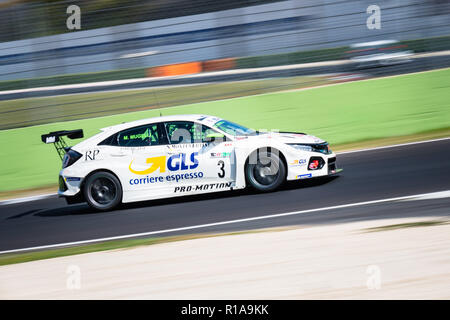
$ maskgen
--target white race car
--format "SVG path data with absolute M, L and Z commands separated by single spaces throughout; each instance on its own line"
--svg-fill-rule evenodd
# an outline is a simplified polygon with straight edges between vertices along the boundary
M 407 45 L 403 44 L 396 40 L 382 40 L 376 41 L 353 44 L 350 47 L 351 51 L 346 52 L 353 66 L 357 69 L 361 69 L 373 67 L 386 66 L 411 62 L 413 55 L 413 51 L 407 49 Z
M 68 203 L 86 202 L 92 207 L 99 210 L 110 210 L 121 203 L 230 190 L 241 189 L 248 185 L 260 191 L 273 191 L 285 181 L 332 175 L 342 171 L 336 168 L 336 155 L 330 150 L 327 142 L 313 136 L 302 133 L 282 132 L 259 132 L 216 117 L 204 115 L 179 115 L 154 118 L 125 123 L 102 129 L 100 133 L 72 147 L 68 147 L 63 139 L 64 135 L 72 139 L 83 137 L 83 130 L 59 131 L 42 135 L 42 142 L 54 144 L 62 160 L 62 169 L 59 176 L 59 195 L 66 198 Z

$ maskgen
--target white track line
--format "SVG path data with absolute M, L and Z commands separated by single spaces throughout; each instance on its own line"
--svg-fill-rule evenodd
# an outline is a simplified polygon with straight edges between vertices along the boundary
M 446 191 L 436 192 L 428 194 L 422 195 L 424 196 L 419 196 L 414 198 L 402 200 L 403 201 L 410 201 L 425 200 L 436 199 L 449 198 L 450 196 L 450 190 L 448 190 Z
M 43 199 L 57 195 L 54 193 L 50 194 L 45 194 L 33 196 L 12 199 L 0 201 L 0 205 L 7 205 L 25 202 L 34 201 Z
M 434 142 L 442 141 L 450 139 L 450 137 L 444 137 L 446 138 L 441 138 L 428 140 L 412 142 L 407 143 L 397 144 L 385 146 L 376 147 L 364 149 L 359 149 L 347 151 L 339 152 L 335 153 L 338 155 L 353 153 L 369 151 L 385 149 L 390 148 L 400 147 L 413 145 L 418 144 Z
M 365 149 L 360 149 L 342 152 L 335 153 L 338 155 L 354 153 L 361 152 L 376 150 L 391 148 L 406 146 L 425 143 L 436 142 L 440 141 L 449 140 L 450 136 L 445 138 L 443 138 L 421 141 L 414 142 L 384 146 Z M 39 200 L 51 197 L 57 195 L 56 193 L 54 194 L 50 194 L 40 195 L 28 197 L 18 198 L 0 201 L 0 205 L 7 205 L 19 203 Z
M 382 203 L 396 201 L 417 199 L 415 198 L 431 197 L 437 193 L 441 195 L 444 191 L 429 193 L 405 196 L 385 199 L 375 200 L 341 205 L 305 210 L 269 215 L 218 222 L 177 228 L 154 231 L 117 236 L 94 239 L 56 244 L 32 247 L 2 251 L 0 251 L 0 254 L 16 253 L 35 250 L 52 249 L 77 245 L 81 245 L 114 240 L 118 240 L 146 236 L 190 230 L 198 229 L 217 226 L 233 224 L 252 221 L 270 219 L 303 214 L 308 213 L 330 210 Z M 445 190 L 446 193 L 450 194 L 450 190 Z

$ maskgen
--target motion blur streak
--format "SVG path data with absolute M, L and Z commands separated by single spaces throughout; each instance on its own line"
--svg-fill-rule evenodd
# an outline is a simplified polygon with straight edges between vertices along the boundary
M 450 2 L 443 0 L 406 0 L 399 2 L 383 0 L 375 2 L 381 11 L 380 28 L 372 29 L 367 26 L 372 16 L 366 10 L 374 4 L 370 1 L 350 0 L 289 0 L 285 1 L 263 0 L 231 0 L 223 2 L 208 0 L 127 1 L 123 0 L 101 1 L 74 0 L 45 2 L 35 1 L 4 1 L 0 3 L 0 91 L 92 83 L 103 81 L 148 78 L 164 78 L 159 80 L 80 88 L 19 92 L 1 95 L 1 100 L 5 100 L 110 90 L 149 88 L 160 86 L 183 86 L 202 83 L 249 80 L 335 73 L 363 73 L 365 78 L 450 67 L 450 54 L 437 54 L 450 50 Z M 64 97 L 49 102 L 26 99 L 19 101 L 20 107 L 10 111 L 8 104 L 0 104 L 0 113 L 7 113 L 7 120 L 2 121 L 0 129 L 5 129 L 101 116 L 100 110 L 71 112 L 59 107 L 67 103 Z M 203 90 L 192 100 L 175 99 L 170 106 L 266 92 L 262 86 L 249 89 L 237 88 L 220 95 L 218 90 Z M 141 93 L 132 93 L 127 100 L 146 101 L 126 108 L 117 108 L 118 101 L 108 101 L 101 112 L 120 113 L 161 107 L 159 94 L 147 95 L 144 100 Z M 209 71 L 264 68 L 306 64 L 320 61 L 326 65 L 226 74 L 208 75 Z M 66 21 L 70 17 L 65 11 L 70 4 L 80 6 L 81 29 L 68 31 Z M 173 74 L 201 74 L 198 78 L 178 78 L 164 77 Z M 330 61 L 351 61 L 329 65 Z M 170 93 L 177 93 L 181 88 L 172 88 Z M 282 84 L 275 89 L 282 90 Z M 70 101 L 70 107 L 77 109 Z
M 237 67 L 250 67 L 307 62 L 311 60 L 334 60 L 344 57 L 347 50 L 334 50 L 311 52 L 305 55 L 297 55 L 293 53 L 316 50 L 341 48 L 351 44 L 377 40 L 393 39 L 407 41 L 448 36 L 450 29 L 449 21 L 450 5 L 447 1 L 435 0 L 407 0 L 399 2 L 384 0 L 376 1 L 382 12 L 381 29 L 371 31 L 367 26 L 369 1 L 351 0 L 330 1 L 298 0 L 281 1 L 265 0 L 244 1 L 232 0 L 221 3 L 210 0 L 192 2 L 187 0 L 155 1 L 132 1 L 116 0 L 107 2 L 95 1 L 57 1 L 49 3 L 22 3 L 3 7 L 0 14 L 0 80 L 6 80 L 41 77 L 79 73 L 118 70 L 125 70 L 121 76 L 132 77 L 145 76 L 145 68 L 169 64 L 227 58 L 263 56 L 292 53 L 288 55 L 268 57 L 264 59 L 238 59 Z M 448 49 L 448 38 L 430 40 L 407 43 L 414 52 L 436 51 Z M 66 7 L 75 4 L 81 8 L 81 31 L 66 30 Z M 42 79 L 54 85 L 65 79 Z
M 426 210 L 409 205 L 406 209 L 397 210 L 395 200 L 414 198 L 418 195 L 446 190 L 450 190 L 450 162 L 440 160 L 450 156 L 450 140 L 443 140 L 434 142 L 342 155 L 339 159 L 340 166 L 345 169 L 345 175 L 333 180 L 321 180 L 290 183 L 282 191 L 266 194 L 256 194 L 246 191 L 204 196 L 197 196 L 145 202 L 127 206 L 120 210 L 104 213 L 97 213 L 85 205 L 66 206 L 63 200 L 52 198 L 26 203 L 2 206 L 0 229 L 0 250 L 5 251 L 35 247 L 50 246 L 61 243 L 76 243 L 88 239 L 113 238 L 117 239 L 162 233 L 166 235 L 185 234 L 196 228 L 201 227 L 203 232 L 223 232 L 285 225 L 316 224 L 377 219 L 381 217 L 388 218 L 420 216 L 420 217 L 436 214 L 448 216 L 448 210 L 445 206 Z M 372 210 L 381 202 L 389 201 L 389 210 Z M 327 211 L 322 213 L 318 211 L 327 207 Z M 270 220 L 265 216 L 273 215 Z

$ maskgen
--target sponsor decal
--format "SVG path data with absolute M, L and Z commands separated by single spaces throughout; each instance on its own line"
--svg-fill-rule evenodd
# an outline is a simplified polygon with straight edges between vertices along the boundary
M 46 141 L 45 143 L 47 144 L 51 143 L 55 143 L 56 139 L 56 137 L 54 136 L 48 136 L 50 137 L 46 137 Z
M 174 192 L 175 193 L 187 192 L 194 191 L 202 191 L 213 190 L 226 189 L 230 189 L 232 184 L 232 182 L 229 182 L 225 183 L 217 183 L 205 184 L 190 186 L 179 186 L 175 187 Z
M 186 155 L 185 153 L 181 153 L 177 155 L 173 155 L 169 158 L 167 162 L 167 166 L 170 171 L 187 170 L 191 170 L 197 168 L 199 164 L 198 159 L 197 161 L 196 157 L 198 154 L 198 152 L 194 152 L 190 154 L 190 160 L 187 165 L 186 159 Z
M 68 182 L 76 182 L 81 181 L 81 178 L 79 177 L 65 177 L 65 181 Z
M 148 128 L 147 129 L 144 133 L 139 134 L 127 135 L 126 135 L 121 138 L 124 140 L 139 140 L 137 139 L 145 140 L 145 139 L 150 137 L 150 132 Z
M 301 166 L 306 165 L 307 161 L 306 159 L 300 159 L 298 160 L 294 160 L 290 163 L 288 164 L 291 166 Z
M 189 155 L 182 153 L 174 155 L 167 158 L 166 156 L 152 157 L 146 159 L 146 163 L 151 165 L 146 169 L 141 171 L 133 169 L 132 165 L 134 160 L 132 160 L 129 166 L 129 170 L 133 173 L 139 175 L 147 175 L 145 177 L 130 179 L 128 184 L 133 185 L 149 184 L 167 182 L 178 182 L 181 180 L 186 180 L 203 178 L 203 172 L 180 173 L 179 171 L 194 170 L 200 165 L 197 159 L 198 152 L 194 152 Z M 166 171 L 173 172 L 178 172 L 175 174 L 169 174 L 165 176 L 150 177 L 151 174 L 157 171 L 158 169 L 160 173 L 165 173 Z
M 299 179 L 303 179 L 310 178 L 312 177 L 312 174 L 302 174 L 304 175 L 300 175 L 295 178 Z
M 190 169 L 191 170 L 197 168 L 199 164 L 198 160 L 196 158 L 199 152 L 192 152 L 189 157 L 189 161 L 187 161 L 187 154 L 183 153 L 173 155 L 168 158 L 166 156 L 152 157 L 146 159 L 146 163 L 151 165 L 150 167 L 142 171 L 134 170 L 132 166 L 134 160 L 132 160 L 129 166 L 129 170 L 133 173 L 141 175 L 147 175 L 152 173 L 159 169 L 159 172 L 162 173 L 166 172 L 166 168 L 170 171 L 186 170 Z
M 226 158 L 231 157 L 231 152 L 223 152 L 221 153 L 210 153 L 210 157 L 213 158 Z
M 192 172 L 190 173 L 174 174 L 170 175 L 153 177 L 148 176 L 139 178 L 130 179 L 129 182 L 130 185 L 141 185 L 158 183 L 171 182 L 178 182 L 183 180 L 200 179 L 204 176 L 203 172 Z
M 93 160 L 97 160 L 95 159 L 98 154 L 99 154 L 100 150 L 96 149 L 97 150 L 90 150 L 85 153 L 85 161 Z
M 129 166 L 129 170 L 133 173 L 140 175 L 147 175 L 152 173 L 159 169 L 160 173 L 161 173 L 165 172 L 166 168 L 166 156 L 161 156 L 157 157 L 146 158 L 146 163 L 151 165 L 149 168 L 141 171 L 133 170 L 132 165 L 134 160 L 132 160 Z
M 190 143 L 192 144 L 187 143 L 183 143 L 177 144 L 167 145 L 167 148 L 170 150 L 175 149 L 192 148 L 202 148 L 208 146 L 208 143 L 203 143 L 203 142 L 201 143 Z

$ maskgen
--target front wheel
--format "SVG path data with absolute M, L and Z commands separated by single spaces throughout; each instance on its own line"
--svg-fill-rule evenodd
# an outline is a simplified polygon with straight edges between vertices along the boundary
M 256 190 L 265 192 L 272 191 L 279 187 L 284 182 L 286 175 L 286 167 L 284 163 L 277 154 L 270 151 L 262 150 L 258 150 L 249 157 L 248 163 L 246 166 L 245 171 L 247 182 Z
M 121 203 L 122 197 L 122 188 L 120 183 L 118 179 L 112 174 L 108 172 L 97 172 L 90 176 L 87 180 L 84 187 L 84 195 L 87 202 L 92 208 L 103 211 L 111 210 Z

